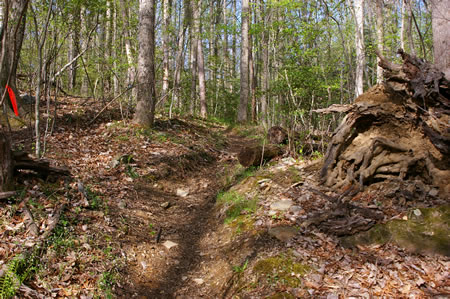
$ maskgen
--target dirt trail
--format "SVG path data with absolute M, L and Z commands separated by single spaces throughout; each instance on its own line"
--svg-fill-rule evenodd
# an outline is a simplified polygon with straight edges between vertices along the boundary
M 209 244 L 203 240 L 213 233 L 221 221 L 213 211 L 215 203 L 216 196 L 223 186 L 221 175 L 225 167 L 230 167 L 238 162 L 234 158 L 241 145 L 249 143 L 247 139 L 231 134 L 227 134 L 226 149 L 219 151 L 213 156 L 208 157 L 203 161 L 193 161 L 194 165 L 190 171 L 159 179 L 151 184 L 136 184 L 137 195 L 135 200 L 127 205 L 118 217 L 128 218 L 129 231 L 120 241 L 122 250 L 127 262 L 124 275 L 126 279 L 123 286 L 117 293 L 118 297 L 141 298 L 192 298 L 204 296 L 209 297 L 219 290 L 210 287 L 202 277 L 202 267 L 215 257 L 210 255 L 210 249 L 215 244 Z M 178 244 L 169 249 L 163 245 L 168 241 Z M 158 244 L 156 239 L 160 230 L 161 234 Z

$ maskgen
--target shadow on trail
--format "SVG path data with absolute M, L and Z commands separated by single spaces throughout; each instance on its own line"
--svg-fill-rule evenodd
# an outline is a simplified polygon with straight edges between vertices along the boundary
M 209 180 L 212 187 L 205 191 L 200 193 L 192 194 L 198 199 L 194 200 L 181 199 L 176 202 L 177 208 L 175 212 L 164 211 L 163 209 L 158 209 L 160 214 L 157 220 L 163 228 L 161 242 L 170 239 L 178 244 L 178 246 L 169 250 L 176 250 L 176 256 L 172 255 L 171 252 L 166 252 L 171 260 L 176 260 L 180 263 L 171 264 L 165 269 L 159 272 L 163 277 L 154 277 L 152 283 L 141 282 L 135 285 L 135 292 L 145 298 L 170 298 L 174 297 L 176 292 L 184 285 L 194 283 L 183 280 L 184 276 L 188 277 L 190 272 L 196 268 L 201 260 L 200 249 L 200 242 L 203 237 L 208 231 L 212 231 L 216 227 L 209 225 L 212 223 L 217 223 L 212 212 L 215 204 L 216 193 L 218 192 L 220 187 L 213 182 L 214 177 L 209 176 Z M 214 162 L 202 171 L 197 172 L 192 172 L 187 175 L 193 175 L 202 179 L 210 171 L 214 170 L 218 163 Z M 179 239 L 173 240 L 169 236 L 175 232 L 179 237 Z M 164 196 L 154 194 L 150 188 L 146 191 L 152 193 L 160 198 L 167 198 L 167 194 Z M 190 293 L 193 290 L 185 290 Z M 145 192 L 144 188 L 141 192 Z
M 202 150 L 192 148 L 190 152 L 177 156 L 164 156 L 156 157 L 146 165 L 162 165 L 169 170 L 154 177 L 155 181 L 141 184 L 137 190 L 139 194 L 128 210 L 130 219 L 133 224 L 131 231 L 121 242 L 122 246 L 126 244 L 135 250 L 144 247 L 151 252 L 151 256 L 143 257 L 150 263 L 151 271 L 143 269 L 139 264 L 129 265 L 124 269 L 131 282 L 130 288 L 124 287 L 117 295 L 121 298 L 127 297 L 140 298 L 175 298 L 220 297 L 224 290 L 220 288 L 212 289 L 213 287 L 206 284 L 197 284 L 193 279 L 202 277 L 201 267 L 203 262 L 208 262 L 209 257 L 202 256 L 202 250 L 207 250 L 203 241 L 208 233 L 216 231 L 221 223 L 214 212 L 216 195 L 224 188 L 218 177 L 219 170 L 227 164 L 237 162 L 228 160 L 224 162 L 219 159 L 219 155 L 208 153 Z M 163 229 L 159 245 L 155 243 L 155 238 L 148 238 L 148 223 L 152 223 Z M 244 140 L 241 138 L 231 139 L 228 150 L 230 155 L 234 155 L 239 149 Z M 190 188 L 188 197 L 176 196 L 174 191 L 179 188 Z M 168 240 L 177 243 L 176 247 L 167 249 L 161 244 Z M 168 201 L 175 205 L 169 208 L 162 206 Z M 156 185 L 165 185 L 168 189 L 159 189 Z M 255 248 L 261 248 L 260 244 L 255 244 Z

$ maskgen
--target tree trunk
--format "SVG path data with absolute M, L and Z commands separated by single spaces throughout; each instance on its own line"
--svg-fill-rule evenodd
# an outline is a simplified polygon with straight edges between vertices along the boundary
M 400 0 L 401 6 L 401 15 L 400 34 L 400 47 L 401 49 L 405 49 L 405 41 L 406 23 L 406 9 L 405 0 Z
M 170 4 L 171 0 L 163 0 L 163 39 L 162 43 L 163 57 L 163 80 L 161 98 L 162 96 L 161 105 L 164 108 L 165 99 L 167 98 L 167 94 L 169 90 L 169 51 L 170 29 L 170 13 L 171 9 Z
M 222 3 L 223 9 L 223 17 L 222 15 L 224 27 L 223 28 L 223 58 L 224 60 L 223 65 L 224 63 L 223 72 L 223 76 L 222 78 L 224 87 L 227 91 L 231 91 L 231 88 L 229 78 L 230 65 L 229 52 L 228 31 L 228 15 L 227 0 L 223 0 L 223 5 Z
M 155 11 L 156 9 L 155 0 L 140 0 L 139 11 L 139 19 L 138 40 L 139 46 L 138 69 L 138 99 L 136 110 L 134 117 L 134 122 L 143 126 L 152 126 L 154 121 L 154 115 L 156 95 L 155 86 L 155 64 L 154 60 L 155 44 Z
M 128 20 L 129 18 L 128 8 L 124 0 L 120 0 L 120 3 L 122 14 L 124 25 L 124 37 L 125 49 L 127 60 L 127 78 L 126 82 L 128 87 L 135 83 L 136 71 L 134 65 L 134 61 L 132 53 L 132 49 L 131 40 L 129 29 L 130 25 Z M 134 88 L 132 92 L 132 97 L 136 99 L 137 93 L 137 88 Z
M 355 21 L 356 27 L 355 33 L 356 61 L 355 89 L 355 97 L 360 96 L 363 92 L 363 88 L 364 68 L 365 64 L 364 41 L 364 32 L 363 28 L 364 22 L 364 0 L 354 0 Z
M 73 19 L 78 18 L 79 14 L 79 8 L 76 8 L 71 15 L 72 21 L 74 25 L 73 31 L 70 35 L 69 39 L 68 52 L 68 62 L 72 61 L 79 53 L 79 41 L 80 33 L 79 35 L 80 26 L 79 22 Z M 71 91 L 75 88 L 76 84 L 77 71 L 78 63 L 76 60 L 68 69 L 68 87 Z
M 249 92 L 249 11 L 249 0 L 242 0 L 242 11 L 241 18 L 242 22 L 241 29 L 241 51 L 240 74 L 240 101 L 238 109 L 238 115 L 237 120 L 239 123 L 243 123 L 247 122 L 247 112 Z
M 384 4 L 383 0 L 376 0 L 376 20 L 377 42 L 377 47 L 378 51 L 384 55 L 384 21 L 383 8 Z M 383 71 L 382 67 L 378 65 L 380 61 L 380 57 L 377 57 L 377 78 L 377 83 L 381 83 L 383 80 Z
M 111 0 L 106 0 L 106 10 L 105 25 L 104 23 L 105 29 L 105 38 L 104 43 L 105 47 L 104 56 L 104 60 L 106 65 L 103 76 L 105 77 L 104 81 L 104 85 L 106 90 L 106 95 L 109 96 L 111 92 L 112 88 L 111 71 L 112 66 L 111 65 L 112 47 L 113 15 L 113 4 Z
M 197 1 L 190 1 L 190 12 L 189 18 L 190 26 L 190 42 L 191 40 L 190 49 L 190 65 L 192 78 L 191 81 L 191 97 L 189 105 L 189 113 L 194 116 L 197 96 L 197 89 L 196 91 L 197 86 L 196 82 L 197 78 L 197 52 L 198 48 L 196 32 L 195 27 L 195 18 L 194 14 L 197 9 Z
M 231 78 L 230 87 L 230 92 L 233 93 L 234 89 L 234 81 L 236 73 L 236 69 L 237 49 L 237 43 L 238 37 L 237 30 L 232 30 L 231 38 L 232 46 L 231 44 L 231 49 L 232 53 L 230 61 L 230 80 Z M 237 1 L 239 0 L 232 0 L 232 5 L 233 3 L 231 17 L 232 15 L 232 28 L 236 28 L 237 26 L 237 18 L 235 17 L 237 14 Z
M 200 116 L 205 119 L 207 116 L 206 88 L 205 77 L 204 56 L 203 53 L 203 44 L 201 34 L 201 25 L 200 18 L 201 2 L 196 2 L 199 0 L 193 0 L 195 6 L 193 11 L 194 17 L 194 35 L 196 36 L 197 54 L 197 69 L 198 81 L 200 104 Z
M 10 143 L 8 138 L 1 129 L 0 131 L 0 192 L 11 190 L 12 185 L 13 171 L 13 160 L 12 162 Z
M 172 118 L 172 112 L 173 106 L 179 107 L 180 101 L 180 92 L 181 72 L 183 68 L 184 56 L 185 33 L 186 29 L 186 19 L 182 22 L 180 20 L 180 24 L 178 36 L 178 45 L 176 55 L 176 67 L 175 69 L 174 80 L 172 98 L 172 102 L 170 106 L 169 114 L 169 118 Z M 186 18 L 186 13 L 184 17 Z
M 434 58 L 434 62 L 437 68 L 444 72 L 447 80 L 450 80 L 450 11 L 450 0 L 431 0 L 432 8 L 432 18 L 433 40 Z
M 118 19 L 119 9 L 117 5 L 119 5 L 117 3 L 113 3 L 114 7 L 113 12 L 113 22 L 112 27 L 113 25 L 112 45 L 113 67 L 114 71 L 112 72 L 113 80 L 113 94 L 115 99 L 119 94 L 119 91 L 120 87 L 118 75 L 116 70 L 118 69 L 118 56 L 120 55 L 121 49 L 121 48 L 117 46 L 118 44 L 118 29 L 119 31 L 118 24 Z
M 268 102 L 269 80 L 269 51 L 268 47 L 269 41 L 270 16 L 271 12 L 269 7 L 266 7 L 264 13 L 263 12 L 264 18 L 264 26 L 266 29 L 263 33 L 263 38 L 262 45 L 266 45 L 262 47 L 262 75 L 261 84 L 262 88 L 261 101 L 261 120 L 265 128 L 268 128 L 269 124 L 268 117 Z M 264 7 L 264 2 L 265 1 L 261 0 L 261 6 Z
M 0 82 L 0 90 L 3 91 L 5 86 L 8 84 L 12 89 L 16 95 L 18 94 L 16 86 L 16 73 L 20 55 L 25 30 L 26 12 L 28 5 L 28 1 L 26 0 L 11 1 L 10 12 L 4 11 L 4 14 L 8 13 L 9 22 L 4 15 L 3 24 L 3 36 L 1 50 Z M 7 102 L 9 98 L 7 94 Z

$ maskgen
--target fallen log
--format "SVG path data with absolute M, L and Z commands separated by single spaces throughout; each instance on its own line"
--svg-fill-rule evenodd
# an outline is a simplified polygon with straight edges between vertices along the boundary
M 25 152 L 13 152 L 12 157 L 13 155 L 13 160 L 14 170 L 16 173 L 25 170 L 30 170 L 35 172 L 46 179 L 49 175 L 64 176 L 71 176 L 70 172 L 67 168 L 63 167 L 51 166 L 50 161 L 42 159 L 39 160 L 33 159 Z
M 10 191 L 8 192 L 0 192 L 0 199 L 7 199 L 17 194 L 16 193 L 15 191 Z
M 282 154 L 282 150 L 279 147 L 271 145 L 264 146 L 259 146 L 245 147 L 240 151 L 238 155 L 238 159 L 240 164 L 245 167 L 254 166 L 258 166 L 265 162 L 266 162 Z
M 345 113 L 349 111 L 353 108 L 353 105 L 348 105 L 332 104 L 332 105 L 326 108 L 324 108 L 312 110 L 312 112 L 320 113 L 324 114 L 337 113 Z

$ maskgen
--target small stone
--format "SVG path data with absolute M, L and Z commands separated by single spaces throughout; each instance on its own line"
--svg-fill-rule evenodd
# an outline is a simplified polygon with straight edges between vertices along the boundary
M 430 196 L 435 197 L 439 194 L 439 190 L 436 188 L 434 188 L 430 190 L 429 193 Z
M 170 202 L 165 202 L 160 205 L 160 206 L 165 209 L 167 209 L 171 206 Z
M 265 178 L 267 179 L 262 179 L 257 182 L 259 184 L 261 184 L 271 181 L 271 179 Z
M 167 249 L 171 249 L 173 247 L 178 246 L 178 244 L 174 242 L 167 240 L 169 241 L 165 241 L 163 244 L 163 246 L 167 248 Z
M 181 188 L 177 189 L 176 194 L 178 196 L 183 197 L 187 197 L 189 193 L 189 191 L 188 190 L 180 189 Z
M 140 263 L 144 271 L 147 267 L 147 265 L 145 261 L 141 261 L 141 263 Z
M 299 206 L 294 205 L 290 207 L 289 210 L 290 212 L 295 213 L 299 213 L 303 211 L 303 209 Z
M 201 285 L 204 283 L 204 280 L 200 278 L 195 278 L 197 279 L 193 279 L 193 280 L 196 284 Z
M 122 209 L 126 207 L 126 202 L 122 200 L 118 203 L 118 207 Z
M 283 200 L 276 202 L 272 203 L 270 207 L 272 211 L 273 210 L 280 211 L 285 211 L 289 210 L 292 205 L 293 205 L 293 201 L 289 199 L 285 200 Z
M 298 233 L 298 230 L 296 228 L 288 226 L 280 226 L 276 227 L 269 229 L 268 233 L 279 240 L 285 242 L 289 241 L 292 238 Z
M 416 209 L 413 211 L 414 215 L 418 217 L 422 215 L 422 211 L 421 213 L 420 209 Z

